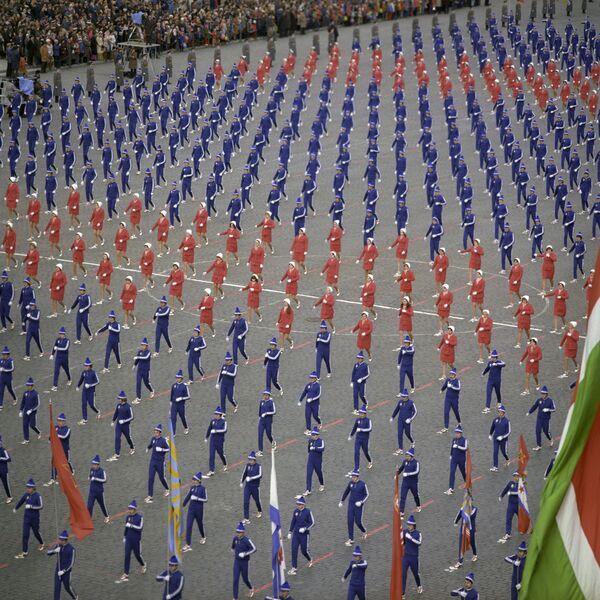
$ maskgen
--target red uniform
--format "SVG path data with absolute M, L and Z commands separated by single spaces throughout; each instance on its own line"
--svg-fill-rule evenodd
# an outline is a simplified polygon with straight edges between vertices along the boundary
M 260 306 L 260 294 L 262 291 L 262 284 L 258 281 L 251 280 L 241 291 L 248 291 L 247 301 L 247 305 L 249 309 L 253 309 L 257 310 Z
M 412 320 L 414 312 L 412 306 L 402 306 L 399 311 L 399 331 L 412 331 Z
M 517 317 L 517 328 L 522 329 L 529 330 L 531 325 L 531 317 L 534 313 L 534 309 L 532 305 L 528 302 L 524 304 L 520 302 L 518 306 L 514 316 Z
M 291 247 L 291 251 L 292 257 L 296 262 L 301 263 L 305 262 L 308 249 L 308 237 L 304 234 L 298 234 L 294 239 Z
M 29 201 L 28 206 L 28 219 L 30 223 L 35 224 L 39 224 L 40 216 L 40 209 L 41 205 L 39 200 L 33 196 Z
M 67 201 L 68 214 L 72 216 L 78 216 L 80 211 L 80 194 L 78 190 L 72 190 Z
M 127 252 L 128 240 L 130 239 L 130 235 L 128 231 L 125 227 L 119 227 L 115 235 L 114 243 L 116 251 L 125 253 Z
M 475 330 L 477 334 L 477 339 L 478 343 L 483 344 L 489 346 L 491 342 L 492 331 L 493 327 L 493 320 L 488 316 L 482 316 L 478 322 Z
M 443 290 L 439 295 L 436 301 L 437 312 L 440 317 L 444 318 L 448 318 L 450 314 L 451 306 L 453 302 L 453 294 L 448 290 Z
M 51 243 L 59 244 L 60 238 L 61 221 L 58 216 L 54 215 L 50 219 L 45 229 L 46 232 L 48 232 L 48 238 Z
M 439 351 L 440 349 L 440 361 L 443 363 L 454 364 L 455 360 L 455 350 L 457 343 L 457 337 L 454 333 L 450 333 L 446 332 L 442 337 L 438 346 Z
M 334 315 L 334 311 L 335 297 L 332 293 L 326 293 L 316 301 L 315 306 L 321 306 L 320 313 L 320 319 L 325 320 L 333 319 Z
M 363 261 L 363 270 L 370 272 L 374 269 L 376 259 L 379 255 L 377 247 L 373 244 L 369 245 L 365 245 L 358 259 Z
M 434 278 L 436 282 L 441 283 L 445 283 L 447 270 L 449 263 L 448 257 L 444 253 L 444 255 L 437 254 L 433 262 L 432 269 L 434 273 Z
M 576 329 L 565 331 L 561 340 L 560 345 L 563 348 L 565 357 L 575 359 L 577 356 L 578 349 L 579 333 Z
M 272 231 L 276 226 L 275 222 L 272 218 L 264 216 L 266 217 L 256 226 L 261 228 L 261 240 L 265 243 L 272 244 Z
M 277 323 L 278 327 L 278 331 L 282 334 L 291 334 L 294 317 L 294 312 L 291 307 L 289 307 L 280 309 L 278 320 Z
M 482 259 L 484 253 L 484 249 L 480 246 L 473 246 L 466 250 L 461 250 L 460 253 L 469 253 L 469 268 L 475 270 L 481 269 Z
M 155 257 L 154 253 L 151 249 L 147 248 L 143 251 L 139 264 L 141 273 L 146 277 L 151 277 L 153 274 L 153 265 Z
M 93 209 L 90 219 L 90 223 L 93 230 L 100 231 L 104 228 L 103 227 L 105 216 L 105 211 L 103 207 L 98 207 Z
M 8 184 L 5 194 L 6 207 L 10 209 L 16 209 L 20 194 L 19 186 L 16 182 L 12 182 Z
M 395 253 L 397 259 L 406 259 L 408 255 L 409 240 L 408 236 L 404 235 L 398 235 L 390 247 L 396 248 Z
M 555 271 L 555 264 L 557 260 L 557 256 L 553 250 L 547 250 L 541 255 L 537 256 L 543 258 L 542 267 L 542 279 L 553 279 Z
M 120 298 L 123 310 L 134 311 L 135 307 L 135 302 L 137 295 L 137 287 L 132 283 L 128 286 L 124 285 L 121 293 Z
M 545 294 L 544 297 L 554 297 L 553 314 L 555 316 L 562 317 L 566 317 L 567 310 L 566 301 L 569 297 L 568 291 L 563 289 L 557 289 L 552 291 Z
M 72 254 L 72 259 L 74 263 L 81 265 L 84 261 L 84 254 L 86 247 L 85 241 L 81 237 L 76 237 L 71 246 Z
M 375 302 L 376 285 L 374 281 L 368 280 L 362 287 L 361 298 L 362 306 L 367 308 L 371 308 L 374 306 Z
M 212 296 L 208 296 L 204 295 L 197 309 L 200 311 L 200 322 L 212 326 L 213 322 L 213 309 L 215 300 Z
M 539 364 L 542 358 L 542 351 L 540 347 L 536 344 L 531 344 L 527 346 L 521 359 L 521 363 L 525 361 L 525 372 L 531 374 L 537 375 L 539 372 Z
M 482 305 L 484 304 L 485 280 L 483 277 L 478 277 L 473 280 L 469 295 L 470 295 L 470 299 L 473 304 Z
M 138 196 L 134 196 L 130 202 L 124 212 L 130 212 L 130 223 L 133 225 L 139 225 L 141 220 L 142 202 Z
M 40 257 L 39 251 L 35 248 L 30 248 L 27 253 L 24 260 L 25 262 L 25 272 L 27 276 L 33 277 L 37 277 L 38 269 L 39 265 Z
M 519 263 L 514 263 L 511 268 L 508 279 L 508 283 L 509 291 L 512 292 L 519 293 L 523 275 L 523 268 Z
M 262 272 L 264 265 L 265 251 L 263 246 L 253 246 L 250 251 L 249 257 L 247 261 L 251 272 L 260 275 Z
M 286 295 L 296 296 L 298 292 L 298 283 L 300 276 L 298 269 L 295 267 L 290 265 L 289 267 L 282 277 L 280 281 L 282 282 L 286 281 L 285 290 Z
M 227 236 L 226 245 L 226 251 L 232 253 L 237 254 L 238 250 L 238 241 L 241 236 L 240 232 L 237 228 L 233 227 L 219 234 L 221 236 Z
M 225 280 L 227 275 L 228 269 L 227 265 L 225 261 L 221 259 L 215 259 L 209 268 L 208 267 L 207 273 L 212 272 L 212 283 L 218 285 L 222 285 Z
M 96 275 L 98 277 L 99 283 L 110 287 L 111 277 L 112 273 L 114 269 L 110 259 L 103 258 L 100 263 L 97 270 Z
M 171 271 L 166 281 L 166 284 L 170 284 L 169 295 L 179 298 L 183 297 L 182 296 L 183 288 L 185 277 L 183 270 L 174 268 Z
M 193 224 L 195 224 L 195 229 L 198 234 L 206 234 L 207 231 L 208 215 L 207 209 L 202 207 L 198 209 L 198 210 L 193 220 Z
M 11 255 L 15 254 L 16 248 L 16 233 L 13 228 L 5 230 L 3 241 L 3 248 L 6 254 Z
M 195 238 L 191 235 L 186 235 L 183 239 L 179 247 L 181 251 L 182 257 L 182 262 L 189 264 L 193 264 L 195 259 L 195 249 L 196 243 Z
M 403 271 L 399 274 L 400 286 L 400 292 L 410 295 L 412 292 L 412 284 L 415 280 L 414 273 L 409 269 Z
M 168 239 L 169 225 L 169 220 L 165 216 L 161 215 L 157 220 L 153 226 L 151 231 L 157 230 L 157 241 L 166 243 Z
M 333 251 L 339 254 L 342 249 L 342 239 L 344 232 L 339 226 L 334 224 L 330 230 L 328 235 L 326 239 L 329 241 L 329 246 L 330 252 Z
M 589 307 L 592 297 L 592 293 L 593 275 L 595 274 L 590 274 L 587 278 L 583 286 L 584 291 L 585 289 L 586 297 L 586 301 Z
M 370 351 L 372 340 L 372 335 L 373 325 L 372 321 L 367 318 L 361 318 L 352 330 L 352 332 L 357 332 L 357 348 L 361 350 L 364 349 Z
M 217 82 L 220 82 L 224 72 L 223 68 L 220 62 L 215 62 L 214 66 L 213 67 L 213 71 Z
M 50 284 L 50 291 L 51 299 L 59 302 L 63 302 L 64 298 L 65 290 L 67 283 L 67 278 L 62 270 L 57 270 L 52 273 Z
M 339 276 L 340 262 L 338 258 L 331 256 L 327 261 L 322 270 L 322 273 L 326 273 L 325 277 L 326 281 L 329 285 L 333 285 L 337 286 Z

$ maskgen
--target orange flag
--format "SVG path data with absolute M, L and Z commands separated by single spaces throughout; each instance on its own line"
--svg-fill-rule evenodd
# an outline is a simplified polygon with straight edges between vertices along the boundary
M 398 484 L 399 476 L 396 471 L 394 482 L 393 524 L 392 525 L 392 560 L 390 580 L 390 600 L 402 600 L 402 561 L 404 553 L 402 534 L 402 524 L 400 515 L 399 498 L 399 488 Z
M 61 489 L 67 499 L 70 509 L 70 524 L 72 532 L 80 541 L 89 535 L 94 531 L 94 525 L 78 486 L 71 471 L 68 461 L 54 425 L 51 402 L 49 407 L 50 417 L 50 440 L 52 456 L 52 464 L 56 470 L 59 483 Z
M 465 482 L 464 486 L 466 490 L 471 490 L 472 486 L 472 461 L 471 457 L 470 448 L 467 448 L 466 455 L 466 467 L 465 469 L 466 473 Z
M 529 458 L 529 454 L 525 440 L 523 435 L 521 434 L 519 439 L 518 462 L 518 470 L 520 477 L 524 478 Z

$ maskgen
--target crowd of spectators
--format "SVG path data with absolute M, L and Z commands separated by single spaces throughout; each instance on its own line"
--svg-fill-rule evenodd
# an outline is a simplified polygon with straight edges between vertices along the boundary
M 160 51 L 179 50 L 206 45 L 215 46 L 231 41 L 275 34 L 284 37 L 296 31 L 301 32 L 332 25 L 347 26 L 412 15 L 437 9 L 445 0 L 327 0 L 279 0 L 275 2 L 260 0 L 7 0 L 0 4 L 0 55 L 7 58 L 7 76 L 23 74 L 31 67 L 40 67 L 43 72 L 66 65 L 114 59 L 119 43 L 141 34 L 145 43 L 156 44 Z M 132 18 L 136 13 L 143 13 L 142 25 L 137 30 Z

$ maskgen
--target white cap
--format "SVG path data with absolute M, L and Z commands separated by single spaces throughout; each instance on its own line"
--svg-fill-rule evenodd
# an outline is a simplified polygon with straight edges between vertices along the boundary
M 97 201 L 96 203 L 98 207 L 102 207 L 102 203 L 101 201 Z
M 490 313 L 491 312 L 487 309 L 483 309 L 482 312 L 484 314 L 489 315 Z
M 192 235 L 192 230 L 190 229 L 186 229 L 186 234 L 188 235 Z
M 449 285 L 447 284 L 443 284 L 442 287 L 443 289 L 447 290 L 449 289 Z
M 78 232 L 80 231 L 76 232 L 76 236 L 82 237 L 83 233 L 82 235 L 82 232 Z
M 569 325 L 570 324 L 574 329 L 577 325 L 577 321 L 570 321 Z
M 565 281 L 560 281 L 559 280 L 558 285 L 563 285 L 561 286 L 566 287 L 566 285 Z
M 289 261 L 288 265 L 293 266 L 295 266 L 295 262 L 293 261 Z
M 446 249 L 445 251 L 445 247 L 440 247 L 439 250 L 440 252 L 444 252 L 445 254 Z
M 144 245 L 145 247 L 150 248 L 152 247 L 152 244 L 150 242 L 146 242 Z
M 56 265 L 56 269 L 57 268 L 62 270 L 63 265 L 61 263 L 57 263 Z
M 6 225 L 12 228 L 13 226 L 13 225 L 12 221 L 8 220 L 6 223 Z
M 290 299 L 286 298 L 282 301 L 288 305 L 292 304 L 291 303 Z
M 161 212 L 160 210 L 160 214 L 163 216 L 166 216 L 166 211 L 162 210 Z
M 255 241 L 255 243 L 262 243 L 261 239 L 259 238 L 258 237 Z
M 447 325 L 449 326 L 447 328 L 451 330 L 453 332 L 455 331 L 455 327 L 451 325 Z
M 132 282 L 133 280 L 131 276 L 128 276 L 124 279 L 127 281 L 128 281 Z
M 367 276 L 367 278 L 373 280 L 374 278 L 374 277 L 370 272 Z
M 72 183 L 71 185 L 72 189 L 76 190 L 77 188 L 78 190 L 78 186 L 77 183 Z
M 204 294 L 205 293 L 209 295 L 211 294 L 211 289 L 209 288 L 205 288 L 204 290 Z
M 477 270 L 476 273 L 477 275 L 482 276 L 483 276 L 483 272 L 481 270 Z
M 180 266 L 179 262 L 174 262 L 172 266 L 175 267 L 179 268 Z
M 110 259 L 110 254 L 108 252 L 104 252 L 104 256 L 109 259 Z
M 524 300 L 529 301 L 529 296 L 527 295 L 523 295 L 521 298 L 521 300 Z
M 11 175 L 10 180 L 12 182 L 16 182 L 17 180 L 17 178 L 16 177 L 12 177 Z
M 219 252 L 219 253 L 216 254 L 217 259 L 218 258 L 222 258 L 221 259 L 223 258 L 223 254 Z

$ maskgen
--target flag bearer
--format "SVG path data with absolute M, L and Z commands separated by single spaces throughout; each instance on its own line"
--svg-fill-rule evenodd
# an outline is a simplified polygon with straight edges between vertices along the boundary
M 168 564 L 168 569 L 160 574 L 156 576 L 156 581 L 165 581 L 165 586 L 163 594 L 163 600 L 181 600 L 185 581 L 183 573 L 179 569 L 179 561 L 175 555 L 170 557 Z
M 146 449 L 147 454 L 151 450 L 151 456 L 149 465 L 148 482 L 148 495 L 145 499 L 146 503 L 153 503 L 153 493 L 155 476 L 158 475 L 159 479 L 165 489 L 164 496 L 169 496 L 169 488 L 164 476 L 164 464 L 166 453 L 170 451 L 169 441 L 162 437 L 162 424 L 156 424 L 153 435 Z
M 308 568 L 312 567 L 313 563 L 309 550 L 310 532 L 315 523 L 312 512 L 305 506 L 306 502 L 304 496 L 298 496 L 296 500 L 296 509 L 294 512 L 287 537 L 291 540 L 292 562 L 292 568 L 288 570 L 288 575 L 296 575 L 298 564 L 298 550 L 300 549 L 302 553 L 308 561 Z
M 408 571 L 409 569 L 412 571 L 417 587 L 417 593 L 422 595 L 423 591 L 419 570 L 419 552 L 422 541 L 422 536 L 416 527 L 416 520 L 412 514 L 407 518 L 406 527 L 402 532 L 404 548 L 404 552 L 402 560 L 402 571 L 403 597 L 405 596 Z
M 75 560 L 75 549 L 69 542 L 69 533 L 64 529 L 58 536 L 58 543 L 46 552 L 49 557 L 57 553 L 57 561 L 54 580 L 54 600 L 59 600 L 61 595 L 61 587 L 63 587 L 68 595 L 76 600 L 78 597 L 71 584 L 71 575 Z
M 347 600 L 353 600 L 358 597 L 358 600 L 366 600 L 366 584 L 365 580 L 366 570 L 368 566 L 367 561 L 363 559 L 361 547 L 357 545 L 352 554 L 353 558 L 342 578 L 342 582 L 346 581 L 350 576 L 350 581 L 348 589 Z

